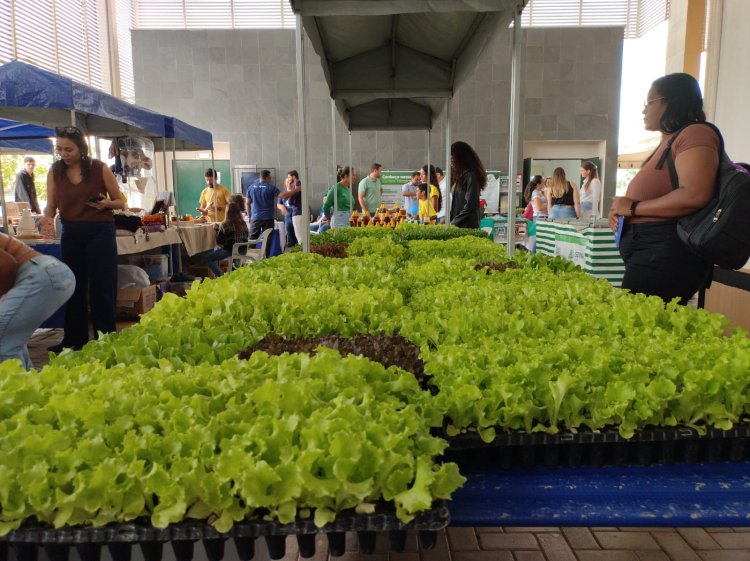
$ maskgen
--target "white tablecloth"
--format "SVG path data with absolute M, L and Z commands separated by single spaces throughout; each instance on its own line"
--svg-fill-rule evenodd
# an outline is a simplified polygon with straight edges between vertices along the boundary
M 140 232 L 134 235 L 130 233 L 127 235 L 117 235 L 117 249 L 118 255 L 125 255 L 138 253 L 159 247 L 181 243 L 180 237 L 177 233 L 176 229 L 171 228 L 163 232 L 152 232 L 148 233 L 148 240 L 144 234 Z
M 211 223 L 205 224 L 196 224 L 188 226 L 182 226 L 177 230 L 188 255 L 192 256 L 202 252 L 211 250 L 215 247 L 216 233 Z

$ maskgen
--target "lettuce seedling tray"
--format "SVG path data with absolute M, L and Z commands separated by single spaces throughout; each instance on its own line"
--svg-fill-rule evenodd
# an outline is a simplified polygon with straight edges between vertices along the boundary
M 405 550 L 408 530 L 418 531 L 421 548 L 428 549 L 435 547 L 437 531 L 447 527 L 451 520 L 448 509 L 444 501 L 437 501 L 432 509 L 418 513 L 410 523 L 402 523 L 396 516 L 392 506 L 386 505 L 373 514 L 356 514 L 353 510 L 339 513 L 335 521 L 318 528 L 311 519 L 298 519 L 288 524 L 271 521 L 245 521 L 236 523 L 228 532 L 222 534 L 205 521 L 185 521 L 161 529 L 152 527 L 146 519 L 122 524 L 113 524 L 97 528 L 88 526 L 54 528 L 29 523 L 0 538 L 0 561 L 7 561 L 10 547 L 14 549 L 17 561 L 38 561 L 39 547 L 43 547 L 50 561 L 68 561 L 71 548 L 76 548 L 81 561 L 101 561 L 104 546 L 108 548 L 113 561 L 131 561 L 133 545 L 139 545 L 145 561 L 161 561 L 165 544 L 170 541 L 177 561 L 189 561 L 193 560 L 195 543 L 201 540 L 209 561 L 221 561 L 224 556 L 225 543 L 229 539 L 233 540 L 240 561 L 250 561 L 255 555 L 255 543 L 259 538 L 265 541 L 271 559 L 278 560 L 286 555 L 286 536 L 296 535 L 300 557 L 309 558 L 316 554 L 316 534 L 326 534 L 330 555 L 337 558 L 345 553 L 346 532 L 356 532 L 360 553 L 374 553 L 377 533 L 388 532 L 391 551 L 398 552 Z
M 750 421 L 744 421 L 727 430 L 709 427 L 703 435 L 696 429 L 684 426 L 647 428 L 637 431 L 630 440 L 622 437 L 616 427 L 597 431 L 560 432 L 556 434 L 518 432 L 499 432 L 491 443 L 484 443 L 477 432 L 467 432 L 451 437 L 444 436 L 450 444 L 444 455 L 445 461 L 453 461 L 463 468 L 475 466 L 480 468 L 495 467 L 570 467 L 616 465 L 620 466 L 685 463 L 713 463 L 723 461 L 739 461 L 750 459 Z

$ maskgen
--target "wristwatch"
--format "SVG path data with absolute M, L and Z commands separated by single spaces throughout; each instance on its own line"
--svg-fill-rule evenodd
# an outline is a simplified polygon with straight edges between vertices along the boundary
M 639 201 L 632 201 L 630 207 L 631 217 L 635 217 L 636 215 L 636 208 L 639 203 Z

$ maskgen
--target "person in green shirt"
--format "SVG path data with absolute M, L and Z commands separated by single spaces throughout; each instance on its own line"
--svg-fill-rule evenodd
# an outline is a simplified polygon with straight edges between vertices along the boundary
M 376 162 L 371 165 L 371 173 L 359 183 L 358 194 L 358 200 L 361 206 L 363 212 L 369 212 L 372 216 L 376 212 L 381 204 L 382 194 L 382 187 L 380 179 L 382 171 L 382 166 Z
M 331 226 L 335 228 L 349 225 L 349 218 L 351 210 L 353 207 L 350 188 L 353 181 L 356 180 L 356 173 L 353 169 L 351 173 L 348 166 L 341 171 L 336 185 L 330 187 L 323 205 L 323 212 L 328 219 Z M 334 204 L 334 188 L 336 189 L 337 197 L 337 205 L 338 211 L 335 213 Z

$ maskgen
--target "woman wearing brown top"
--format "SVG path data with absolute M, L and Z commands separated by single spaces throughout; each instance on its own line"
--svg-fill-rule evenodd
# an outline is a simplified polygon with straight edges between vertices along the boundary
M 712 198 L 718 169 L 720 141 L 716 133 L 707 125 L 693 125 L 681 132 L 671 146 L 680 187 L 673 190 L 667 166 L 655 169 L 670 137 L 685 124 L 706 122 L 701 92 L 697 81 L 689 74 L 678 73 L 665 76 L 654 81 L 645 100 L 643 112 L 645 130 L 662 132 L 660 144 L 630 183 L 625 197 L 615 197 L 609 215 L 609 225 L 615 231 L 619 215 L 625 219 L 619 250 L 626 265 L 622 287 L 636 293 L 659 296 L 667 303 L 676 297 L 683 306 L 709 280 L 712 265 L 689 251 L 677 236 L 676 223 L 679 218 L 690 214 L 705 206 Z
M 61 247 L 63 260 L 75 274 L 76 288 L 66 307 L 64 339 L 61 344 L 49 349 L 55 353 L 65 347 L 80 348 L 89 340 L 88 303 L 90 303 L 94 334 L 115 331 L 115 310 L 117 283 L 117 252 L 114 221 L 111 210 L 124 208 L 114 175 L 104 163 L 90 158 L 87 144 L 81 131 L 74 127 L 56 128 L 56 149 L 61 158 L 53 164 L 48 175 L 48 204 L 42 221 L 51 221 L 59 208 L 62 225 Z
M 27 370 L 33 368 L 27 346 L 27 341 L 37 327 L 66 302 L 73 292 L 75 284 L 74 275 L 67 266 L 53 257 L 39 254 L 20 241 L 0 232 L 0 362 L 11 359 L 19 359 Z

